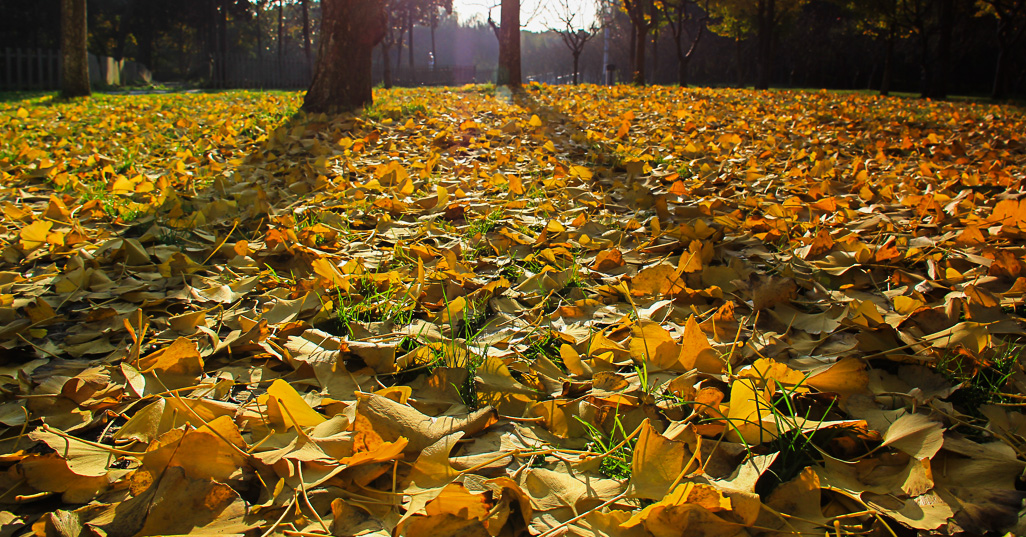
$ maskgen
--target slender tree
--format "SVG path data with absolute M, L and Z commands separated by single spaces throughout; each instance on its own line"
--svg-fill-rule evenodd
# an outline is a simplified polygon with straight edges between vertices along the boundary
M 1015 47 L 1021 42 L 1026 34 L 1026 0 L 979 0 L 978 4 L 982 13 L 994 16 L 997 23 L 995 37 L 998 47 L 994 77 L 991 94 L 993 99 L 1001 99 L 1007 97 L 1009 77 Z
M 633 68 L 632 83 L 639 86 L 646 85 L 645 65 L 646 57 L 646 47 L 650 31 L 657 23 L 656 5 L 654 0 L 623 0 L 623 6 L 631 21 L 632 29 L 632 46 Z
M 755 89 L 768 89 L 776 56 L 776 42 L 779 28 L 786 18 L 810 0 L 717 0 L 711 9 L 722 20 L 716 27 L 728 31 L 730 36 L 734 37 L 740 61 L 741 55 L 741 40 L 754 32 L 755 40 L 756 76 Z
M 278 0 L 278 13 L 277 36 L 277 55 L 279 64 L 283 63 L 284 57 L 285 34 L 284 32 L 284 0 Z
M 85 96 L 89 96 L 91 93 L 88 64 L 87 39 L 87 13 L 86 0 L 61 0 L 61 22 L 63 69 L 63 75 L 61 95 L 66 98 Z
M 680 87 L 687 87 L 687 72 L 689 64 L 705 32 L 709 20 L 710 0 L 704 0 L 699 8 L 699 0 L 661 0 L 662 10 L 674 40 L 678 71 L 677 76 Z
M 332 113 L 353 110 L 372 102 L 372 54 L 374 48 L 384 36 L 386 19 L 382 4 L 377 0 L 323 0 L 321 32 L 317 64 L 311 86 L 306 95 L 302 109 L 311 112 L 327 112 Z
M 557 0 L 550 8 L 553 20 L 559 22 L 559 26 L 549 27 L 550 31 L 557 32 L 571 53 L 573 62 L 573 84 L 577 85 L 579 81 L 579 60 L 587 42 L 597 35 L 600 29 L 597 19 L 585 28 L 581 15 L 580 5 L 573 4 L 568 0 Z
M 311 32 L 309 12 L 309 0 L 301 0 L 303 31 L 303 42 L 304 54 L 308 65 L 313 66 Z

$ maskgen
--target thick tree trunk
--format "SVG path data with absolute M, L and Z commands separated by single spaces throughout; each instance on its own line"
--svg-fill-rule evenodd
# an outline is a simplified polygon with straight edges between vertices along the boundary
M 501 0 L 501 12 L 499 48 L 499 62 L 497 76 L 497 85 L 506 86 L 514 90 L 519 90 L 522 84 L 521 69 L 520 38 L 520 5 L 518 0 Z
M 385 31 L 385 16 L 382 3 L 377 0 L 322 0 L 322 24 L 317 66 L 311 86 L 306 95 L 303 106 L 304 111 L 334 113 L 353 110 L 372 102 L 372 55 L 374 47 L 383 39 Z
M 775 0 L 759 0 L 758 4 L 757 29 L 757 78 L 755 89 L 768 89 L 772 70 L 772 52 L 773 34 L 775 22 Z
M 645 73 L 645 62 L 646 56 L 645 51 L 648 38 L 648 28 L 646 27 L 637 29 L 636 34 L 634 64 L 635 68 L 632 79 L 633 84 L 639 86 L 644 86 L 646 82 Z
M 91 94 L 88 64 L 87 39 L 87 21 L 86 0 L 61 0 L 61 26 L 62 42 L 63 76 L 61 96 L 65 98 L 87 96 Z

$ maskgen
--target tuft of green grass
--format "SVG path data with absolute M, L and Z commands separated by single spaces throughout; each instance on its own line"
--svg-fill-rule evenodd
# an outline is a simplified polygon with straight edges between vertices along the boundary
M 607 435 L 594 425 L 583 420 L 579 417 L 575 417 L 585 428 L 590 439 L 588 449 L 597 453 L 601 456 L 599 471 L 602 475 L 613 479 L 628 480 L 632 474 L 632 465 L 634 450 L 637 443 L 637 436 L 631 437 L 624 427 L 618 411 L 614 414 L 612 431 Z
M 335 310 L 335 324 L 339 331 L 352 335 L 352 323 L 389 322 L 400 327 L 412 323 L 415 306 L 413 299 L 401 288 L 393 285 L 379 286 L 365 277 L 356 282 L 354 293 L 343 294 L 341 290 L 337 291 Z
M 480 234 L 482 236 L 494 230 L 499 225 L 502 220 L 503 214 L 502 210 L 496 209 L 483 217 L 471 221 L 466 231 L 466 236 L 473 238 Z
M 1016 371 L 1016 367 L 1026 347 L 1013 345 L 1008 345 L 994 352 L 993 358 L 978 361 L 955 352 L 945 354 L 935 365 L 936 371 L 948 380 L 959 387 L 947 400 L 965 413 L 976 418 L 981 418 L 980 407 L 986 404 L 1016 402 L 1005 396 L 1007 382 Z

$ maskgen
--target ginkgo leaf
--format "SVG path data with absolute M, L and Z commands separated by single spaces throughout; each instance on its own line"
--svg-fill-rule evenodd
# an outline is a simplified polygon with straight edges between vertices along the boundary
M 678 362 L 684 370 L 697 369 L 703 373 L 718 374 L 722 372 L 725 365 L 718 355 L 712 348 L 694 316 L 690 316 L 685 326 L 684 334 L 681 341 Z
M 30 438 L 44 443 L 56 452 L 59 457 L 66 461 L 68 470 L 77 475 L 85 477 L 105 476 L 109 471 L 109 467 L 117 458 L 111 451 L 64 435 L 59 435 L 46 429 L 31 432 Z
M 925 459 L 932 458 L 943 445 L 943 427 L 938 423 L 921 414 L 909 413 L 900 417 L 891 424 L 884 433 L 883 445 L 899 449 L 917 459 Z
M 325 417 L 313 410 L 310 406 L 299 394 L 296 390 L 285 381 L 278 379 L 269 386 L 266 394 L 258 398 L 258 403 L 266 406 L 268 419 L 273 427 L 281 427 L 286 429 L 296 427 L 301 428 L 312 427 L 325 422 Z

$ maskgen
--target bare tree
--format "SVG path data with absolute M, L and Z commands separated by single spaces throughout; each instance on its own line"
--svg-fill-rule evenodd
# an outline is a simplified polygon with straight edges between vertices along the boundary
M 674 40 L 678 70 L 678 84 L 682 87 L 687 86 L 687 72 L 688 66 L 706 29 L 709 18 L 709 8 L 710 0 L 661 0 L 664 14 Z M 701 10 L 700 14 L 695 12 Z
M 559 34 L 565 44 L 572 54 L 573 62 L 573 84 L 577 85 L 579 81 L 579 59 L 588 41 L 595 37 L 601 28 L 595 19 L 586 28 L 583 26 L 584 18 L 581 12 L 581 6 L 570 0 L 556 0 L 550 8 L 551 13 L 555 20 L 559 22 L 559 27 L 550 27 L 549 29 Z
M 646 85 L 645 66 L 645 51 L 649 33 L 657 23 L 657 17 L 655 0 L 622 0 L 623 6 L 631 21 L 633 37 L 632 45 L 633 59 L 633 72 L 632 81 L 634 85 L 642 86 Z

